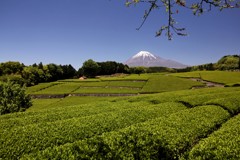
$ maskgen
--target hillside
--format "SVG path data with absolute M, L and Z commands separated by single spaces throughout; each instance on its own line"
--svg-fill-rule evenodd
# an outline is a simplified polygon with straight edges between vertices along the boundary
M 199 156 L 211 157 L 220 155 L 223 159 L 231 157 L 236 160 L 239 156 L 240 150 L 238 143 L 239 137 L 235 132 L 239 132 L 240 94 L 240 88 L 221 88 L 217 89 L 211 89 L 169 92 L 145 96 L 140 96 L 129 98 L 116 98 L 109 101 L 95 102 L 83 105 L 74 105 L 66 107 L 63 103 L 56 102 L 54 107 L 49 109 L 33 110 L 28 112 L 5 115 L 0 117 L 0 132 L 1 136 L 0 140 L 1 144 L 0 154 L 2 159 L 14 159 L 18 158 L 29 159 L 82 159 L 86 158 L 101 159 L 114 159 L 118 157 L 122 159 L 129 157 L 134 160 L 137 157 L 155 159 L 164 158 L 169 159 L 173 159 L 177 157 L 194 159 Z M 211 152 L 206 154 L 206 148 L 212 148 L 207 152 Z M 224 131 L 224 142 L 222 134 Z
M 228 55 L 223 57 L 214 65 L 216 65 L 216 69 L 217 68 L 220 70 L 231 70 L 240 69 L 240 56 L 236 55 Z
M 0 159 L 118 159 L 198 159 L 204 157 L 207 159 L 240 159 L 239 135 L 240 129 L 239 123 L 240 119 L 239 115 L 240 111 L 240 87 L 234 87 L 194 89 L 189 89 L 193 81 L 173 76 L 175 75 L 153 74 L 144 74 L 140 76 L 136 75 L 131 75 L 123 77 L 103 77 L 100 79 L 90 79 L 85 81 L 75 80 L 64 80 L 53 83 L 46 83 L 28 88 L 28 92 L 34 94 L 60 94 L 84 92 L 88 90 L 101 93 L 105 87 L 104 93 L 113 92 L 117 93 L 121 92 L 121 88 L 128 93 L 132 90 L 155 92 L 163 92 L 155 94 L 141 94 L 136 96 L 126 97 L 93 97 L 85 96 L 81 97 L 70 95 L 63 98 L 41 99 L 33 99 L 34 105 L 25 112 L 9 114 L 0 116 Z M 234 82 L 236 78 L 229 76 Z M 223 74 L 233 72 L 220 72 Z
M 236 55 L 226 55 L 219 59 L 216 63 L 212 63 L 204 64 L 196 66 L 189 67 L 187 71 L 204 70 L 230 70 L 235 71 L 240 69 L 240 56 Z

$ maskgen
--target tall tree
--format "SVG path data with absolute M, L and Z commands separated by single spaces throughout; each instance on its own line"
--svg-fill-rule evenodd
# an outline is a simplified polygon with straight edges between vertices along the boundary
M 18 74 L 20 74 L 22 71 L 24 67 L 24 64 L 22 64 L 19 62 L 18 62 L 8 61 L 10 62 L 0 63 L 0 69 L 2 73 L 2 75 Z
M 116 73 L 117 71 L 118 66 L 116 62 L 112 61 L 108 61 L 104 62 L 98 62 L 98 64 L 100 67 L 99 74 L 102 75 L 110 75 Z
M 60 65 L 63 71 L 63 78 L 62 76 L 63 79 L 72 78 L 76 75 L 76 71 L 74 67 L 71 66 L 73 65 L 68 64 L 70 65 Z
M 84 62 L 82 67 L 83 73 L 85 76 L 90 77 L 95 77 L 98 73 L 99 69 L 99 65 L 96 63 L 98 62 L 96 62 L 91 59 L 88 60 Z
M 135 4 L 141 3 L 145 3 L 149 4 L 149 6 L 145 13 L 143 17 L 143 20 L 141 24 L 137 29 L 138 30 L 141 28 L 149 16 L 152 11 L 156 9 L 161 9 L 166 10 L 167 15 L 168 23 L 160 28 L 156 33 L 156 37 L 157 37 L 161 36 L 163 31 L 165 31 L 167 36 L 169 40 L 171 40 L 174 33 L 181 36 L 186 36 L 187 34 L 184 27 L 178 27 L 177 24 L 176 20 L 174 18 L 174 14 L 178 14 L 180 8 L 184 8 L 188 9 L 192 11 L 194 15 L 200 15 L 207 11 L 211 11 L 213 7 L 218 8 L 220 11 L 227 8 L 240 8 L 240 1 L 238 0 L 198 0 L 194 1 L 178 0 L 126 0 L 126 6 L 137 5 Z
M 54 81 L 58 80 L 62 78 L 63 72 L 62 68 L 58 65 L 52 63 L 47 65 L 48 69 L 48 71 L 51 76 L 49 80 L 50 81 Z

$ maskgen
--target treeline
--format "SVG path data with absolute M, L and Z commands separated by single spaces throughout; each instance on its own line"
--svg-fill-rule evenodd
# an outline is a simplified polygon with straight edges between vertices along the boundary
M 57 81 L 57 80 L 75 78 L 79 78 L 80 76 L 93 77 L 97 76 L 98 75 L 109 75 L 117 73 L 131 73 L 129 72 L 129 68 L 128 66 L 121 63 L 118 63 L 114 61 L 98 62 L 96 62 L 92 60 L 86 60 L 83 65 L 78 71 L 71 65 L 59 65 L 52 63 L 45 65 L 42 64 L 42 62 L 38 64 L 35 63 L 32 65 L 27 66 L 22 63 L 18 62 L 8 61 L 10 62 L 0 63 L 0 81 L 5 81 L 9 80 L 22 85 L 31 86 L 35 85 L 39 83 Z
M 177 69 L 177 72 L 184 72 L 195 71 L 210 70 L 208 71 L 215 70 L 219 70 L 224 71 L 228 70 L 229 71 L 233 71 L 240 70 L 240 55 L 225 55 L 227 56 L 223 56 L 218 62 L 214 63 L 209 63 L 201 65 L 194 66 L 181 69 Z
M 26 84 L 28 86 L 36 85 L 36 84 L 44 82 L 49 82 L 56 81 L 61 79 L 78 78 L 81 76 L 92 77 L 99 75 L 111 75 L 116 73 L 135 74 L 149 73 L 166 72 L 185 72 L 203 70 L 240 70 L 240 56 L 236 55 L 228 55 L 223 57 L 216 63 L 211 63 L 179 69 L 175 69 L 164 67 L 130 67 L 124 64 L 113 61 L 100 62 L 96 62 L 91 59 L 84 62 L 82 67 L 77 70 L 71 65 L 59 65 L 52 63 L 45 65 L 41 63 L 27 66 L 22 63 L 18 62 L 10 62 L 0 63 L 0 81 L 6 81 L 9 79 L 14 82 L 18 83 L 22 85 Z
M 167 72 L 172 72 L 172 73 L 176 72 L 176 70 L 172 68 L 162 67 L 132 67 L 129 69 L 130 73 L 138 74 L 145 73 L 152 73 Z
M 31 66 L 26 66 L 22 63 L 9 61 L 10 62 L 0 63 L 0 80 L 3 81 L 7 81 L 8 79 L 22 85 L 26 84 L 28 86 L 36 85 L 36 84 L 44 82 L 49 82 L 58 80 L 63 79 L 72 78 L 77 75 L 76 74 L 76 70 L 69 64 L 70 65 L 59 65 L 51 63 L 52 64 L 43 65 L 42 63 L 30 65 Z
M 165 67 L 130 67 L 121 63 L 119 63 L 112 61 L 100 62 L 96 62 L 91 59 L 88 60 L 83 63 L 82 69 L 81 67 L 78 71 L 78 75 L 80 76 L 93 77 L 100 75 L 111 75 L 116 73 L 135 74 L 149 73 L 166 72 L 176 72 L 176 70 L 174 69 L 169 68 Z
M 94 77 L 100 75 L 111 75 L 117 73 L 129 73 L 129 68 L 128 66 L 121 63 L 119 63 L 114 61 L 98 62 L 93 61 L 95 60 L 90 59 L 84 62 L 82 67 L 78 70 L 78 74 L 79 76 Z

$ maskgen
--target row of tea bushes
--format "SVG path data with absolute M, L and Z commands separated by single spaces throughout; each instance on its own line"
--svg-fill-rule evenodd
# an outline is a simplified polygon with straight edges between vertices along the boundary
M 39 159 L 177 159 L 185 156 L 188 151 L 202 138 L 207 136 L 208 134 L 217 129 L 219 125 L 220 125 L 230 118 L 230 114 L 225 110 L 218 106 L 203 106 L 181 111 L 170 115 L 171 116 L 158 118 L 142 123 L 136 124 L 118 131 L 109 132 L 102 135 L 79 141 L 47 149 L 34 154 L 25 155 L 23 159 L 32 159 L 30 158 Z
M 209 159 L 213 160 L 218 159 L 240 159 L 240 150 L 239 145 L 240 147 L 240 115 L 237 115 L 224 124 L 221 128 L 209 136 L 208 138 L 204 139 L 192 149 L 188 158 L 191 159 L 201 159 L 205 160 Z
M 48 118 L 44 120 L 39 120 L 38 123 L 33 123 L 31 124 L 6 128 L 5 127 L 1 128 L 0 133 L 1 134 L 0 141 L 1 146 L 0 151 L 0 158 L 7 159 L 16 159 L 20 157 L 24 154 L 30 153 L 45 149 L 48 147 L 51 147 L 61 145 L 68 143 L 72 143 L 76 141 L 102 134 L 108 132 L 124 128 L 137 123 L 144 122 L 148 120 L 160 117 L 164 117 L 170 114 L 187 109 L 184 105 L 177 103 L 164 103 L 158 105 L 146 106 L 146 105 L 134 107 L 127 109 L 120 109 L 113 111 L 109 111 L 102 113 L 86 116 L 74 117 L 70 118 L 66 118 L 49 122 Z M 44 114 L 48 114 L 46 111 Z M 60 115 L 55 115 L 58 117 Z M 27 121 L 29 117 L 25 120 Z

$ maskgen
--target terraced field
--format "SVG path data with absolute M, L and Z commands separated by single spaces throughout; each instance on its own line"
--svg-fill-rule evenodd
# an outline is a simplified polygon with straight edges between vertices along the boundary
M 195 72 L 189 72 L 183 73 L 171 74 L 174 76 L 189 78 L 200 78 L 207 81 L 214 82 L 226 85 L 227 86 L 240 86 L 240 72 L 236 72 L 220 71 L 197 71 Z
M 91 159 L 123 159 L 127 157 L 131 159 L 145 158 L 156 159 L 164 158 L 169 159 L 177 159 L 181 158 L 190 159 L 207 156 L 211 158 L 218 157 L 218 152 L 222 157 L 238 159 L 240 155 L 238 122 L 240 110 L 240 88 L 237 87 L 233 88 L 215 88 L 196 90 L 189 90 L 137 96 L 138 97 L 113 98 L 91 103 L 74 105 L 68 104 L 69 102 L 63 100 L 55 101 L 50 103 L 46 102 L 44 108 L 21 113 L 17 113 L 0 116 L 0 132 L 1 136 L 0 141 L 1 146 L 0 153 L 2 159 L 16 159 L 20 158 L 25 159 Z M 222 144 L 226 151 L 222 151 L 218 146 Z M 227 141 L 216 139 L 222 139 L 222 132 L 226 133 L 223 138 Z M 49 108 L 48 107 L 55 103 L 55 105 Z
M 167 82 L 173 83 L 169 90 L 158 90 L 157 87 L 161 88 L 165 88 L 165 81 L 173 76 L 161 75 L 157 78 L 156 75 L 149 75 L 148 80 L 141 81 L 131 80 L 120 80 L 116 78 L 112 81 L 108 79 L 104 80 L 87 82 L 81 82 L 73 80 L 67 80 L 55 83 L 55 85 L 44 85 L 36 89 L 32 89 L 32 93 L 47 92 L 62 93 L 61 89 L 66 93 L 77 93 L 80 88 L 87 89 L 90 87 L 97 89 L 101 88 L 116 89 L 113 87 L 139 88 L 147 90 L 146 86 L 151 84 L 152 88 L 152 92 L 157 91 L 162 93 L 150 94 L 138 94 L 137 96 L 125 97 L 87 97 L 69 96 L 64 98 L 46 99 L 33 99 L 34 105 L 25 112 L 9 114 L 0 116 L 0 159 L 94 159 L 240 159 L 240 122 L 240 87 L 211 88 L 195 89 L 189 90 L 190 82 L 184 79 L 180 84 L 186 83 L 185 87 L 179 87 L 174 83 L 181 78 L 174 77 Z M 154 83 L 164 83 L 163 86 L 152 85 Z M 175 92 L 172 88 L 176 88 Z
M 73 95 L 84 96 L 91 95 L 100 96 L 109 95 L 113 96 L 120 95 L 120 96 L 127 95 L 134 95 L 144 93 L 158 93 L 162 92 L 179 90 L 186 89 L 190 89 L 195 86 L 203 86 L 202 82 L 196 82 L 186 79 L 180 78 L 173 76 L 169 76 L 162 74 L 143 74 L 141 75 L 130 75 L 122 77 L 103 77 L 99 79 L 79 80 L 63 80 L 56 82 L 52 83 L 40 84 L 36 86 L 29 87 L 27 91 L 31 94 L 36 96 L 39 95 Z

